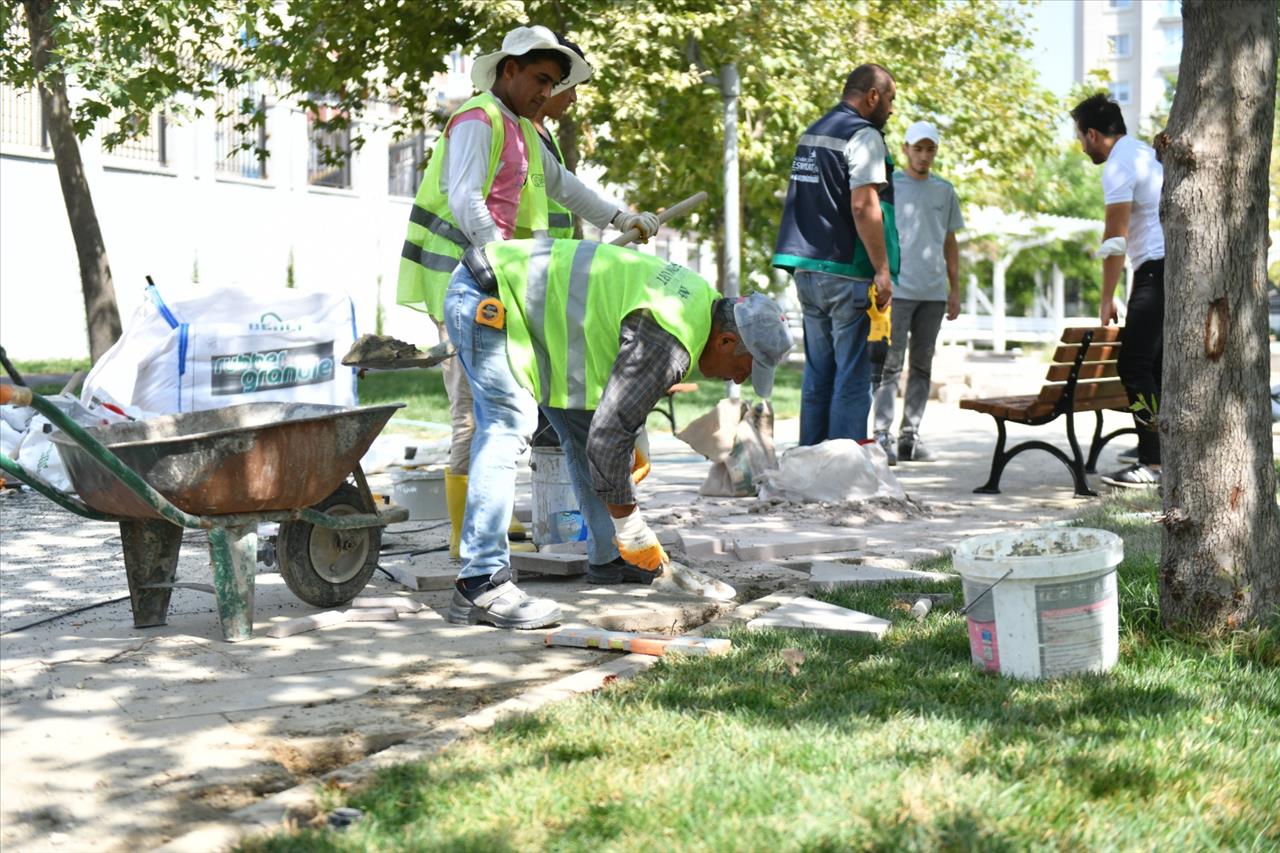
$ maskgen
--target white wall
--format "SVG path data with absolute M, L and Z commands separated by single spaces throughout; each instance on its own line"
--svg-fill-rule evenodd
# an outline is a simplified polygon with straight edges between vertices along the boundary
M 149 168 L 101 153 L 95 139 L 81 144 L 88 178 L 111 265 L 122 319 L 126 323 L 139 302 L 149 273 L 165 294 L 234 283 L 283 287 L 291 248 L 298 289 L 347 292 L 355 301 L 362 332 L 374 329 L 379 274 L 386 313 L 385 332 L 417 342 L 435 342 L 434 328 L 423 314 L 394 305 L 396 275 L 411 199 L 388 196 L 387 132 L 373 129 L 363 150 L 354 157 L 352 190 L 333 190 L 308 186 L 306 118 L 298 111 L 282 107 L 269 110 L 268 181 L 226 179 L 214 173 L 213 122 L 207 118 L 168 128 L 169 164 Z M 87 356 L 87 340 L 78 264 L 52 156 L 35 149 L 3 145 L 0 149 L 0 342 L 13 359 Z M 197 258 L 199 284 L 191 282 Z

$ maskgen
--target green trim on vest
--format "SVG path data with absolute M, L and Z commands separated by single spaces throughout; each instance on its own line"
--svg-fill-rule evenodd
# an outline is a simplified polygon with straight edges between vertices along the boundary
M 643 309 L 680 342 L 696 365 L 710 334 L 712 308 L 720 295 L 707 281 L 685 267 L 631 249 L 588 241 L 537 238 L 490 244 L 484 249 L 496 275 L 506 316 L 508 362 L 517 381 L 543 405 L 562 409 L 595 410 L 610 377 L 619 349 L 619 332 L 625 316 Z
M 438 322 L 443 321 L 443 302 L 450 278 L 469 242 L 450 210 L 447 194 L 440 185 L 447 148 L 447 136 L 442 130 L 434 146 L 410 214 L 407 235 L 402 248 L 396 295 L 396 303 L 427 313 Z M 529 221 L 546 227 L 547 211 L 541 142 L 531 122 L 520 117 L 519 122 L 529 154 L 528 175 L 519 199 L 519 211 L 528 210 Z M 459 107 L 446 124 L 446 129 L 458 115 L 475 108 L 483 109 L 491 123 L 491 139 L 484 192 L 487 199 L 497 173 L 505 140 L 505 123 L 496 98 L 487 92 L 475 96 Z

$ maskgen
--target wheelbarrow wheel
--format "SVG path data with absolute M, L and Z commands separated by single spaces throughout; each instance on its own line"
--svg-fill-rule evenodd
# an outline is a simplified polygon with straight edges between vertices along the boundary
M 377 566 L 380 549 L 382 529 L 378 527 L 343 530 L 330 529 L 299 520 L 280 523 L 276 546 L 279 571 L 290 590 L 301 600 L 318 607 L 333 607 L 350 601 L 365 587 Z M 336 516 L 366 513 L 360 490 L 345 482 L 336 491 L 311 508 Z

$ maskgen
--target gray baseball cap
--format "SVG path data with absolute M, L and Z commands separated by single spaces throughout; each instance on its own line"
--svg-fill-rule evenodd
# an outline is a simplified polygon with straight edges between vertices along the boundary
M 753 357 L 752 382 L 755 393 L 764 399 L 771 396 L 776 369 L 793 346 L 793 339 L 783 311 L 776 301 L 760 293 L 754 293 L 745 297 L 739 297 L 734 305 L 734 318 L 738 328 L 739 336 Z

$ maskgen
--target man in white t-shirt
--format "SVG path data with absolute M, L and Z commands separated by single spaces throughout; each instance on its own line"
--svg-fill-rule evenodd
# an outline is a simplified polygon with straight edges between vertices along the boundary
M 873 369 L 875 440 L 883 447 L 891 465 L 899 461 L 932 461 L 935 457 L 919 439 L 919 430 L 931 385 L 931 366 L 942 319 L 954 320 L 960 312 L 958 232 L 964 225 L 954 186 L 930 172 L 941 140 L 937 129 L 931 122 L 917 121 L 907 129 L 902 147 L 905 169 L 893 173 L 897 230 L 901 249 L 901 268 L 894 292 L 890 348 L 881 367 Z M 891 438 L 898 382 L 905 360 L 909 370 L 897 447 Z
M 1125 123 L 1118 105 L 1100 93 L 1080 102 L 1071 113 L 1082 149 L 1095 165 L 1103 165 L 1102 179 L 1106 209 L 1103 245 L 1103 283 L 1099 316 L 1102 326 L 1118 321 L 1114 293 L 1123 273 L 1124 254 L 1128 254 L 1134 273 L 1127 300 L 1127 315 L 1117 367 L 1132 406 L 1139 437 L 1138 462 L 1101 478 L 1110 485 L 1122 487 L 1149 487 L 1160 485 L 1160 442 L 1156 424 L 1162 379 L 1164 293 L 1163 288 L 1164 238 L 1158 212 L 1163 182 L 1163 169 L 1151 147 L 1127 135 Z

